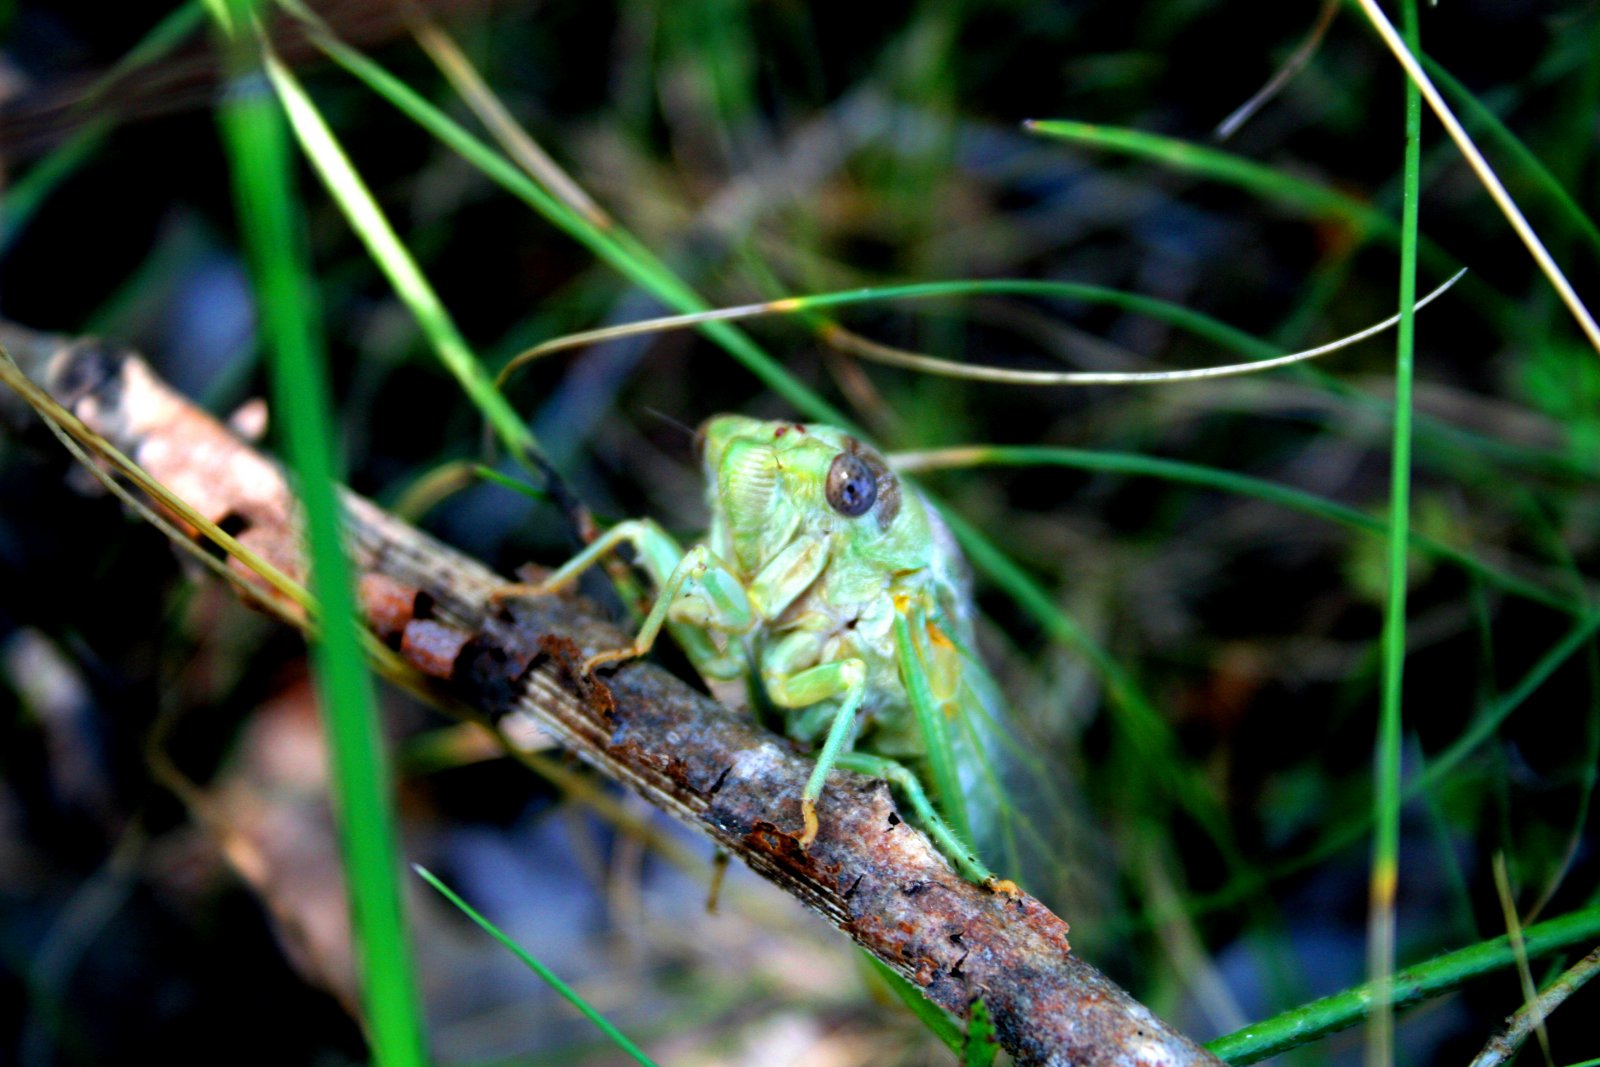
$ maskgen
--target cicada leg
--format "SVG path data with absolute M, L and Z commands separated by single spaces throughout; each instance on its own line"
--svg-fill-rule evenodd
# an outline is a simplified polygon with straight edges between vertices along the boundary
M 713 853 L 712 862 L 712 867 L 705 908 L 707 915 L 713 915 L 717 914 L 720 892 L 723 885 L 730 860 L 730 854 L 718 846 Z
M 593 541 L 559 568 L 538 582 L 509 584 L 494 591 L 493 599 L 500 600 L 518 596 L 531 596 L 552 594 L 572 584 L 585 571 L 623 543 L 631 545 L 637 554 L 637 565 L 646 572 L 659 588 L 684 555 L 683 551 L 671 537 L 651 519 L 621 521 Z
M 697 667 L 709 674 L 725 673 L 721 658 L 705 630 L 739 634 L 754 625 L 754 612 L 739 580 L 702 544 L 685 553 L 655 522 L 645 519 L 621 521 L 541 582 L 505 586 L 494 593 L 496 600 L 517 595 L 546 595 L 568 586 L 606 554 L 625 542 L 634 548 L 638 566 L 648 574 L 657 588 L 657 597 L 630 646 L 598 652 L 584 662 L 589 671 L 605 663 L 642 656 L 650 650 L 666 622 L 683 623 L 674 632 Z
M 818 833 L 816 805 L 829 772 L 851 741 L 856 715 L 866 695 L 867 670 L 860 658 L 850 658 L 791 671 L 787 666 L 793 658 L 803 661 L 814 635 L 795 635 L 794 639 L 769 652 L 762 673 L 768 695 L 777 706 L 788 708 L 808 708 L 834 698 L 840 699 L 824 742 L 816 758 L 816 765 L 804 788 L 801 799 L 803 830 L 798 840 L 802 848 L 809 847 Z
M 1021 892 L 1014 882 L 998 877 L 986 867 L 935 809 L 917 776 L 901 763 L 886 757 L 853 752 L 841 754 L 837 761 L 838 766 L 887 781 L 903 794 L 923 827 L 962 876 L 995 892 L 1017 897 Z
M 630 646 L 594 654 L 584 663 L 587 670 L 608 662 L 639 657 L 649 652 L 668 618 L 687 624 L 681 632 L 696 634 L 699 640 L 691 638 L 689 651 L 703 671 L 710 673 L 703 650 L 692 646 L 703 645 L 708 651 L 710 642 L 704 640 L 706 628 L 735 634 L 747 630 L 754 624 L 754 615 L 743 587 L 704 545 L 697 545 L 686 553 L 661 585 L 656 599 Z

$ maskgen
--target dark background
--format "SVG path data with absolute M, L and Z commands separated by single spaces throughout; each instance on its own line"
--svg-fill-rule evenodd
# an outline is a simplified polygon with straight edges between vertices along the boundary
M 1030 135 L 1022 119 L 1067 118 L 1199 142 L 1270 77 L 1317 20 L 1316 4 L 1093 3 L 748 4 L 442 3 L 435 11 L 503 101 L 588 192 L 716 305 L 874 284 L 995 276 L 1087 282 L 1171 300 L 1292 350 L 1389 316 L 1398 302 L 1396 249 L 1341 222 L 1166 165 Z M 1060 774 L 1063 879 L 1050 889 L 1083 954 L 1201 1039 L 1362 979 L 1369 840 L 1318 850 L 1370 812 L 1382 601 L 1382 541 L 1252 499 L 1163 481 L 1041 467 L 927 475 L 928 488 L 999 541 L 1152 698 L 1179 742 L 1169 765 L 1138 759 L 1084 658 L 1052 644 L 1016 604 L 980 580 L 981 639 L 1033 749 Z M 0 1063 L 89 1063 L 132 1054 L 338 1062 L 366 1054 L 341 1000 L 341 947 L 304 932 L 340 915 L 316 773 L 294 771 L 319 751 L 299 643 L 189 576 L 159 536 L 81 488 L 64 455 L 0 438 Z M 669 1062 L 806 1062 L 804 1055 L 922 1062 L 914 1024 L 867 996 L 842 945 L 746 878 L 719 920 L 702 916 L 704 888 L 503 761 L 428 756 L 450 724 L 390 694 L 409 856 L 436 868 Z M 0 4 L 0 165 L 13 192 L 91 127 L 105 130 L 33 213 L 0 200 L 0 315 L 38 329 L 108 334 L 141 346 L 164 376 L 223 415 L 265 390 L 217 122 L 218 67 L 205 25 L 155 64 L 95 90 L 167 5 Z M 1435 121 L 1424 117 L 1422 231 L 1469 279 L 1418 319 L 1414 527 L 1487 562 L 1580 598 L 1596 563 L 1600 364 Z M 976 443 L 1046 444 L 1178 459 L 1285 483 L 1378 517 L 1387 513 L 1392 334 L 1299 372 L 1184 386 L 1054 390 L 964 383 L 848 363 L 796 319 L 749 326 L 792 373 L 851 410 L 888 449 Z M 1593 902 L 1598 868 L 1587 816 L 1597 733 L 1596 659 L 1587 647 L 1405 815 L 1399 917 L 1401 963 L 1505 932 L 1492 864 L 1504 855 L 1517 909 L 1550 918 Z M 283 48 L 486 365 L 565 332 L 661 314 L 661 308 L 284 31 Z M 698 334 L 675 332 L 554 358 L 520 375 L 510 393 L 567 476 L 603 518 L 647 514 L 689 537 L 705 519 L 688 429 L 718 411 L 794 415 Z M 389 504 L 439 463 L 478 455 L 479 421 L 308 169 L 301 172 L 350 483 Z M 1423 47 L 1506 123 L 1594 217 L 1600 12 L 1594 3 L 1453 3 L 1423 10 Z M 1354 8 L 1340 11 L 1307 66 L 1222 147 L 1399 217 L 1403 81 Z M 1408 782 L 1559 640 L 1572 620 L 1419 555 L 1413 562 L 1405 709 Z M 1236 357 L 1153 320 L 1099 306 L 1024 300 L 950 300 L 857 306 L 838 319 L 873 340 L 1004 366 L 1134 370 L 1219 364 Z M 452 913 L 415 903 L 436 1054 L 445 1062 L 615 1055 Z M 479 486 L 429 511 L 428 527 L 505 569 L 571 551 L 558 516 L 501 488 Z M 1522 1000 L 1515 977 L 1501 973 L 1403 1017 L 1402 1063 L 1461 1063 Z M 320 6 L 340 32 L 466 123 L 472 120 L 409 38 L 398 7 L 362 1 Z M 1502 151 L 1490 155 L 1582 295 L 1600 295 L 1600 255 Z M 1595 1057 L 1592 995 L 1552 1020 L 1554 1063 Z M 277 859 L 271 885 L 241 877 L 206 804 Z M 1173 805 L 1167 783 L 1178 773 L 1201 779 L 1226 821 L 1222 842 Z M 1353 1033 L 1301 1052 L 1307 1062 L 1360 1055 Z M 192 793 L 152 763 L 153 736 Z

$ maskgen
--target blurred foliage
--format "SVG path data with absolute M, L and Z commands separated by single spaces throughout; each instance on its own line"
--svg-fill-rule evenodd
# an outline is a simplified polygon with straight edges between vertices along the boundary
M 1354 9 L 1340 9 L 1308 63 L 1223 144 L 1211 131 L 1270 78 L 1313 27 L 1318 5 L 1058 3 L 494 5 L 447 0 L 431 8 L 500 101 L 634 241 L 714 307 L 868 285 L 1011 277 L 1098 285 L 1171 301 L 1287 351 L 1352 332 L 1395 311 L 1402 125 L 1400 73 Z M 1382 540 L 1246 492 L 1108 470 L 1006 465 L 921 475 L 949 512 L 989 535 L 1116 669 L 1112 676 L 988 578 L 976 583 L 985 650 L 1018 713 L 1015 729 L 1058 777 L 1040 824 L 1063 827 L 1061 883 L 1047 887 L 1080 952 L 1181 1027 L 1203 1039 L 1361 980 L 1379 672 Z M 131 1054 L 361 1058 L 335 960 L 293 929 L 341 911 L 310 874 L 269 887 L 234 874 L 172 769 L 244 826 L 294 787 L 320 798 L 301 644 L 188 578 L 156 535 L 73 490 L 65 459 L 0 442 L 0 1058 L 33 1065 Z M 1465 264 L 1468 280 L 1418 317 L 1413 529 L 1572 606 L 1533 601 L 1435 555 L 1413 555 L 1404 710 L 1406 786 L 1398 916 L 1402 964 L 1504 933 L 1492 862 L 1503 853 L 1524 921 L 1593 905 L 1600 863 L 1588 817 L 1600 742 L 1600 665 L 1590 633 L 1569 642 L 1600 565 L 1600 364 L 1436 123 L 1424 118 L 1421 289 Z M 0 7 L 0 160 L 19 201 L 0 200 L 0 314 L 35 328 L 112 334 L 143 347 L 163 375 L 223 415 L 266 389 L 217 116 L 221 64 L 202 19 L 190 19 L 159 57 L 103 83 L 171 5 L 20 1 Z M 807 1055 L 909 1063 L 946 1055 L 898 1009 L 873 1000 L 844 944 L 748 879 L 735 877 L 720 917 L 703 916 L 703 875 L 677 873 L 636 839 L 556 801 L 552 786 L 463 746 L 460 764 L 401 782 L 407 850 L 568 979 L 661 1063 L 784 1062 Z M 800 316 L 752 321 L 744 329 L 786 371 L 891 449 L 1027 444 L 1172 459 L 1282 484 L 1371 516 L 1386 511 L 1393 340 L 1381 337 L 1305 371 L 1163 388 L 1038 389 L 964 383 L 854 363 Z M 675 311 L 551 225 L 335 66 L 281 18 L 279 45 L 488 372 L 544 339 Z M 1595 114 L 1600 113 L 1600 8 L 1590 1 L 1424 7 L 1423 48 L 1474 100 L 1451 98 L 1582 295 L 1600 296 Z M 720 410 L 794 418 L 790 405 L 699 333 L 650 334 L 538 362 L 507 389 L 551 460 L 603 518 L 650 515 L 689 537 L 705 519 L 689 429 Z M 445 463 L 481 456 L 481 420 L 308 167 L 300 171 L 346 466 L 356 489 L 392 503 Z M 835 322 L 874 341 L 990 365 L 1137 371 L 1232 361 L 1214 342 L 1121 306 L 1024 298 L 980 297 L 834 308 Z M 412 906 L 437 1058 L 444 1063 L 618 1055 L 432 901 Z M 429 510 L 429 528 L 504 569 L 565 558 L 572 537 L 550 504 L 483 483 Z M 1398 1020 L 1406 1063 L 1463 1062 L 1523 999 L 1515 974 L 1503 969 Z M 409 33 L 403 5 L 359 0 L 318 5 L 338 34 L 471 130 L 474 118 Z M 1596 1057 L 1591 990 L 1551 1019 L 1554 1063 Z M 1151 152 L 1030 133 L 1023 119 L 1055 119 L 1167 139 Z M 1127 691 L 1143 696 L 1173 737 L 1154 760 L 1115 711 Z M 391 731 L 419 746 L 450 726 L 389 694 Z M 1266 185 L 1181 166 L 1173 143 L 1225 152 Z M 1349 1059 L 1357 1045 L 1335 1037 L 1294 1054 L 1305 1062 Z M 320 824 L 313 804 L 293 826 L 309 841 Z M 1174 800 L 1198 788 L 1213 819 Z M 1536 982 L 1560 973 L 1555 956 L 1532 963 Z

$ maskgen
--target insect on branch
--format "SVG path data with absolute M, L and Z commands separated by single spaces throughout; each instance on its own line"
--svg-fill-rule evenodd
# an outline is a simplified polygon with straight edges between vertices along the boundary
M 345 495 L 348 542 L 364 591 L 368 625 L 453 701 L 492 721 L 515 711 L 530 715 L 583 761 L 690 824 L 814 910 L 959 1017 L 981 996 L 1002 1044 L 1019 1064 L 1172 1065 L 1219 1063 L 1070 951 L 1065 923 L 1032 897 L 994 894 L 961 877 L 920 831 L 900 816 L 883 781 L 837 770 L 819 803 L 822 831 L 808 850 L 795 841 L 801 795 L 812 763 L 787 744 L 650 663 L 627 662 L 594 680 L 580 669 L 585 657 L 629 640 L 581 600 L 557 597 L 497 600 L 504 579 L 351 493 Z M 26 376 L 209 520 L 235 532 L 240 542 L 293 578 L 305 576 L 294 500 L 279 468 L 171 389 L 132 350 L 0 325 L 0 338 Z M 0 389 L 0 420 L 19 424 L 27 415 L 18 395 Z M 260 585 L 260 599 L 280 595 Z

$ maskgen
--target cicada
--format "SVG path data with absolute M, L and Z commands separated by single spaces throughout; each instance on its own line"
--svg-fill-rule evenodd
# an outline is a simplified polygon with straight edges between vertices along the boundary
M 800 799 L 799 844 L 809 846 L 819 831 L 816 803 L 834 767 L 844 766 L 886 778 L 904 794 L 927 831 L 965 877 L 1010 891 L 1013 884 L 994 877 L 978 858 L 973 844 L 992 824 L 994 772 L 982 740 L 993 725 L 994 687 L 975 658 L 965 565 L 950 533 L 921 495 L 897 476 L 878 452 L 836 427 L 721 415 L 701 429 L 710 523 L 706 537 L 685 550 L 652 519 L 620 521 L 530 591 L 555 592 L 625 542 L 658 591 L 632 645 L 591 656 L 587 668 L 648 653 L 665 626 L 709 682 L 759 678 L 759 698 L 776 713 L 787 736 L 816 750 L 816 764 Z

